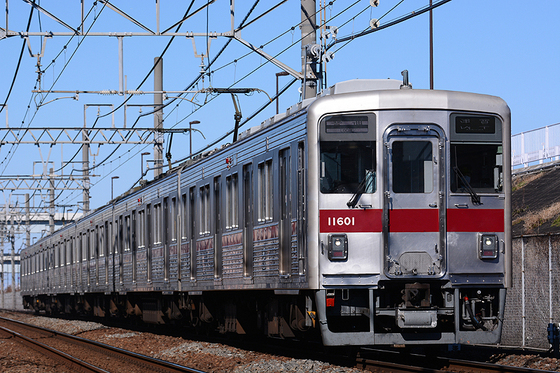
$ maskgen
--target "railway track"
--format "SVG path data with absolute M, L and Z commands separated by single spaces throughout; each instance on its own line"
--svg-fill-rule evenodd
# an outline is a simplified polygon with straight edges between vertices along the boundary
M 19 342 L 69 367 L 72 371 L 97 373 L 106 372 L 116 373 L 120 372 L 135 373 L 153 372 L 170 373 L 205 373 L 202 371 L 168 362 L 114 347 L 94 341 L 9 319 L 0 317 L 0 333 L 9 336 Z
M 484 362 L 447 358 L 448 357 L 422 356 L 407 354 L 396 354 L 388 358 L 369 358 L 358 356 L 356 363 L 356 367 L 366 371 L 382 373 L 406 373 L 411 372 L 434 373 L 446 372 L 465 373 L 528 373 L 549 372 L 551 371 L 529 368 L 508 366 Z

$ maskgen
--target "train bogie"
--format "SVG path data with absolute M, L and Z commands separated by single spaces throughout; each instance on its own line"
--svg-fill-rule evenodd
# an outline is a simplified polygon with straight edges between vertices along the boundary
M 402 89 L 397 81 L 352 81 L 336 85 L 320 97 L 294 106 L 286 112 L 242 133 L 237 142 L 188 161 L 159 178 L 110 202 L 105 206 L 26 249 L 23 254 L 22 291 L 26 307 L 53 313 L 80 313 L 103 317 L 131 318 L 154 324 L 173 323 L 242 334 L 255 332 L 285 338 L 320 332 L 325 345 L 415 344 L 420 343 L 491 343 L 499 341 L 511 265 L 509 110 L 502 100 L 491 96 L 454 92 Z

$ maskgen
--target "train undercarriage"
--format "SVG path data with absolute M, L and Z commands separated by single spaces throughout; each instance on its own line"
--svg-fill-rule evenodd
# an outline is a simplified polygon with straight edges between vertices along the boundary
M 175 325 L 194 329 L 222 333 L 261 335 L 274 338 L 307 338 L 321 332 L 324 345 L 336 345 L 411 344 L 432 341 L 436 343 L 468 343 L 468 336 L 477 333 L 477 341 L 491 343 L 500 338 L 506 290 L 493 287 L 478 287 L 458 288 L 446 287 L 439 283 L 401 282 L 380 283 L 378 288 L 340 288 L 315 291 L 232 291 L 183 293 L 179 292 L 159 293 L 120 293 L 63 294 L 24 298 L 25 306 L 39 313 L 88 317 L 95 319 L 122 319 L 134 324 Z

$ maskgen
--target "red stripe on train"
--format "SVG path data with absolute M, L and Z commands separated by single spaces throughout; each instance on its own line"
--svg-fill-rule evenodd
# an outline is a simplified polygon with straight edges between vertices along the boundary
M 447 230 L 451 232 L 504 232 L 504 211 L 500 209 L 454 209 L 452 210 L 447 210 Z
M 340 232 L 357 233 L 361 232 L 368 233 L 377 233 L 382 232 L 382 210 L 376 209 L 354 210 L 320 210 L 320 233 L 335 233 Z M 504 232 L 504 211 L 499 209 L 449 209 L 447 213 L 447 232 Z M 438 209 L 396 209 L 390 211 L 390 231 L 394 233 L 419 232 L 439 232 Z

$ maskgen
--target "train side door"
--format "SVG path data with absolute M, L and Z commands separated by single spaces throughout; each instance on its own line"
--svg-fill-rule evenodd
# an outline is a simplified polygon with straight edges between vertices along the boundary
M 445 272 L 445 213 L 446 209 L 444 194 L 445 189 L 444 138 L 442 130 L 436 125 L 421 124 L 423 125 L 395 125 L 388 128 L 384 135 L 385 153 L 385 185 L 383 219 L 385 274 L 393 278 L 434 278 L 441 277 Z

